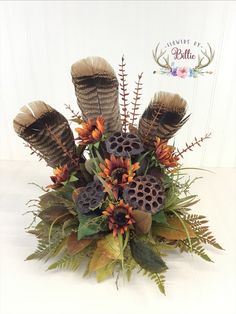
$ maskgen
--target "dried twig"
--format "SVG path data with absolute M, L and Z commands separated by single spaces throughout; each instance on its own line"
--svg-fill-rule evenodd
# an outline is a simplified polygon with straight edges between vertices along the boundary
M 128 118 L 129 118 L 128 107 L 128 101 L 127 97 L 129 94 L 127 91 L 127 87 L 128 83 L 126 82 L 126 78 L 127 74 L 125 72 L 125 67 L 126 63 L 124 63 L 124 56 L 122 56 L 122 61 L 120 65 L 119 66 L 119 73 L 120 81 L 121 81 L 119 85 L 121 90 L 120 94 L 122 101 L 121 108 L 123 112 L 122 111 L 121 116 L 123 130 L 126 134 L 128 127 L 129 123 Z
M 185 148 L 180 151 L 177 148 L 177 154 L 174 156 L 178 157 L 179 157 L 179 156 L 183 158 L 183 154 L 188 151 L 192 151 L 192 148 L 197 145 L 200 146 L 201 146 L 201 143 L 206 139 L 210 138 L 211 134 L 212 133 L 209 133 L 205 134 L 205 136 L 200 138 L 201 139 L 194 138 L 194 143 L 193 141 L 190 145 L 186 143 L 186 148 Z
M 138 74 L 138 80 L 139 81 L 135 82 L 136 86 L 134 91 L 134 95 L 133 99 L 131 103 L 133 107 L 130 113 L 131 119 L 131 125 L 134 126 L 135 124 L 135 120 L 137 120 L 137 116 L 140 115 L 136 112 L 138 111 L 141 104 L 140 105 L 139 101 L 141 97 L 141 93 L 142 87 L 141 79 L 143 74 L 142 72 L 139 76 Z
M 159 109 L 158 110 L 153 118 L 153 119 L 147 130 L 147 131 L 143 139 L 142 138 L 143 143 L 146 143 L 147 141 L 147 137 L 148 139 L 149 134 L 157 120 L 158 119 L 162 109 L 163 105 L 160 105 Z
M 40 162 L 43 158 L 44 160 L 43 154 L 42 154 L 31 145 L 28 143 L 24 143 L 25 144 L 23 145 L 31 150 L 31 155 L 35 154 L 38 158 L 39 156 L 39 160 Z
M 77 114 L 71 107 L 70 105 L 65 104 L 65 108 L 70 111 L 72 115 L 72 119 L 76 119 L 79 123 L 79 121 L 82 122 L 83 122 L 83 120 L 78 111 Z
M 75 158 L 75 155 L 70 151 L 67 148 L 63 143 L 61 139 L 55 134 L 54 134 L 49 126 L 45 127 L 51 136 L 61 148 L 66 156 L 68 157 L 72 165 L 74 165 L 76 170 L 78 170 L 80 169 L 79 162 L 78 158 Z

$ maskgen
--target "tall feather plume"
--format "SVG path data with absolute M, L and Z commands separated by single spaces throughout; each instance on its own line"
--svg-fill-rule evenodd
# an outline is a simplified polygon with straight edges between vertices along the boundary
M 20 113 L 14 118 L 13 125 L 16 133 L 28 143 L 33 149 L 35 151 L 39 152 L 40 156 L 46 161 L 48 165 L 54 168 L 66 164 L 70 167 L 77 169 L 78 165 L 76 158 L 76 148 L 73 135 L 67 120 L 64 116 L 48 105 L 41 101 L 34 101 L 25 106 L 20 109 Z
M 121 130 L 121 122 L 118 99 L 118 82 L 114 71 L 110 64 L 104 59 L 100 57 L 89 57 L 79 61 L 72 65 L 71 70 L 72 80 L 74 84 L 78 105 L 81 110 L 83 119 L 97 118 L 95 117 L 102 115 L 105 120 L 105 124 L 106 132 L 113 132 Z
M 177 94 L 174 94 L 166 92 L 160 92 L 157 94 L 155 94 L 149 105 L 141 117 L 139 122 L 138 133 L 144 144 L 149 148 L 153 148 L 156 137 L 159 137 L 163 139 L 167 140 L 173 137 L 176 132 L 181 128 L 188 119 L 189 115 L 185 118 L 187 102 Z

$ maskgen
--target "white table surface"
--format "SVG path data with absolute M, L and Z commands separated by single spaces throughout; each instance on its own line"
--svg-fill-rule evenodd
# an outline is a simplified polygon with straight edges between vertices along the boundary
M 192 191 L 201 197 L 201 202 L 196 205 L 194 212 L 204 214 L 209 218 L 211 229 L 219 242 L 226 250 L 220 251 L 209 247 L 208 253 L 215 263 L 207 263 L 196 255 L 172 254 L 166 259 L 169 269 L 166 275 L 166 288 L 167 296 L 162 295 L 152 281 L 140 274 L 135 274 L 129 284 L 121 279 L 119 283 L 119 288 L 117 292 L 114 279 L 110 279 L 98 285 L 93 277 L 89 279 L 83 278 L 81 272 L 77 273 L 62 271 L 45 272 L 46 266 L 42 261 L 31 261 L 27 262 L 23 260 L 35 249 L 36 242 L 34 237 L 25 233 L 24 228 L 31 222 L 31 217 L 22 215 L 27 209 L 25 203 L 30 199 L 37 197 L 42 192 L 34 186 L 27 183 L 33 181 L 45 186 L 49 183 L 48 177 L 51 173 L 50 169 L 45 167 L 43 163 L 31 161 L 0 161 L 0 193 L 1 197 L 0 206 L 0 314 L 65 314 L 69 313 L 94 314 L 119 314 L 123 313 L 138 314 L 148 313 L 173 314 L 232 314 L 236 312 L 236 168 L 214 169 L 215 174 L 192 171 L 193 176 L 205 176 L 194 184 Z

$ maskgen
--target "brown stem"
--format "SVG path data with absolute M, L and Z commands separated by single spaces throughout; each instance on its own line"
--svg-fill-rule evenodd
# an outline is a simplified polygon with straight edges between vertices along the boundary
M 140 115 L 135 112 L 139 110 L 140 105 L 139 101 L 141 97 L 141 93 L 139 92 L 142 90 L 142 86 L 141 79 L 143 74 L 142 72 L 139 76 L 138 74 L 138 81 L 134 83 L 136 83 L 136 88 L 135 86 L 133 101 L 130 103 L 134 106 L 133 107 L 130 113 L 131 119 L 131 123 L 133 127 L 136 119 L 137 121 L 137 116 Z
M 78 170 L 80 169 L 79 162 L 77 158 L 75 158 L 74 154 L 70 151 L 67 150 L 67 149 L 62 142 L 60 138 L 59 138 L 54 134 L 50 128 L 51 127 L 48 127 L 46 128 L 48 132 L 49 132 L 52 137 L 61 148 L 66 156 L 68 157 L 71 163 L 72 164 L 74 165 L 76 170 Z
M 192 151 L 192 148 L 197 145 L 200 146 L 201 146 L 200 142 L 201 143 L 206 139 L 210 138 L 211 134 L 212 133 L 208 133 L 206 134 L 204 135 L 206 136 L 199 138 L 201 139 L 194 138 L 195 141 L 190 144 L 190 145 L 186 143 L 186 148 L 185 148 L 180 151 L 177 148 L 177 154 L 174 156 L 178 157 L 179 157 L 179 156 L 183 158 L 183 153 L 187 152 L 188 151 Z
M 121 113 L 122 120 L 122 124 L 123 130 L 126 134 L 127 130 L 127 128 L 129 123 L 128 118 L 129 118 L 129 114 L 127 109 L 128 107 L 128 101 L 127 97 L 129 94 L 127 91 L 127 87 L 128 83 L 126 82 L 126 78 L 127 74 L 125 72 L 125 67 L 126 63 L 124 63 L 124 56 L 122 56 L 122 62 L 119 66 L 119 71 L 120 73 L 118 74 L 120 78 L 120 88 L 121 90 L 120 95 L 123 102 L 121 105 L 121 110 L 122 108 L 123 113 Z
M 160 105 L 160 106 L 152 121 L 152 122 L 149 127 L 145 135 L 143 140 L 142 140 L 145 144 L 147 139 L 147 138 L 155 123 L 158 118 L 160 113 L 163 106 L 164 105 Z
M 80 113 L 77 113 L 72 109 L 70 105 L 65 104 L 65 108 L 71 112 L 72 116 L 72 118 L 78 118 L 76 119 L 81 120 L 81 123 L 83 121 L 80 115 L 78 114 Z
M 42 161 L 40 160 L 44 159 L 43 155 L 31 145 L 28 143 L 24 143 L 24 146 L 30 148 L 31 152 L 31 155 L 35 154 L 36 155 L 39 157 L 39 161 Z

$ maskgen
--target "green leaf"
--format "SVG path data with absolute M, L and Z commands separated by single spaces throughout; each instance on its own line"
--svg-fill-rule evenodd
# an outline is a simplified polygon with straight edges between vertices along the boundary
M 152 216 L 152 220 L 156 222 L 164 224 L 168 224 L 166 216 L 163 210 L 159 211 L 159 212 Z
M 144 269 L 152 273 L 159 273 L 164 271 L 168 268 L 167 267 L 165 263 L 161 257 L 159 256 L 154 248 L 150 243 L 146 242 L 140 238 L 134 237 L 134 238 L 130 240 L 130 243 L 131 253 L 135 261 Z
M 75 175 L 71 175 L 69 181 L 69 182 L 73 182 L 78 181 L 78 179 Z
M 99 141 L 95 143 L 93 145 L 97 150 L 99 148 L 100 142 Z
M 115 263 L 116 262 L 112 261 L 103 268 L 97 270 L 96 273 L 96 278 L 97 282 L 101 282 L 110 277 L 112 274 L 114 270 L 115 266 Z
M 79 221 L 80 223 L 78 228 L 77 239 L 79 240 L 83 239 L 83 238 L 97 233 L 101 231 L 107 231 L 108 229 L 107 223 L 107 219 L 105 216 L 101 216 L 90 218 L 92 217 L 88 217 L 85 215 L 81 215 L 80 213 L 79 217 Z
M 85 164 L 85 168 L 89 173 L 93 175 L 94 173 L 95 171 L 96 173 L 96 165 L 99 164 L 99 159 L 97 158 L 91 158 L 87 160 L 86 160 Z

